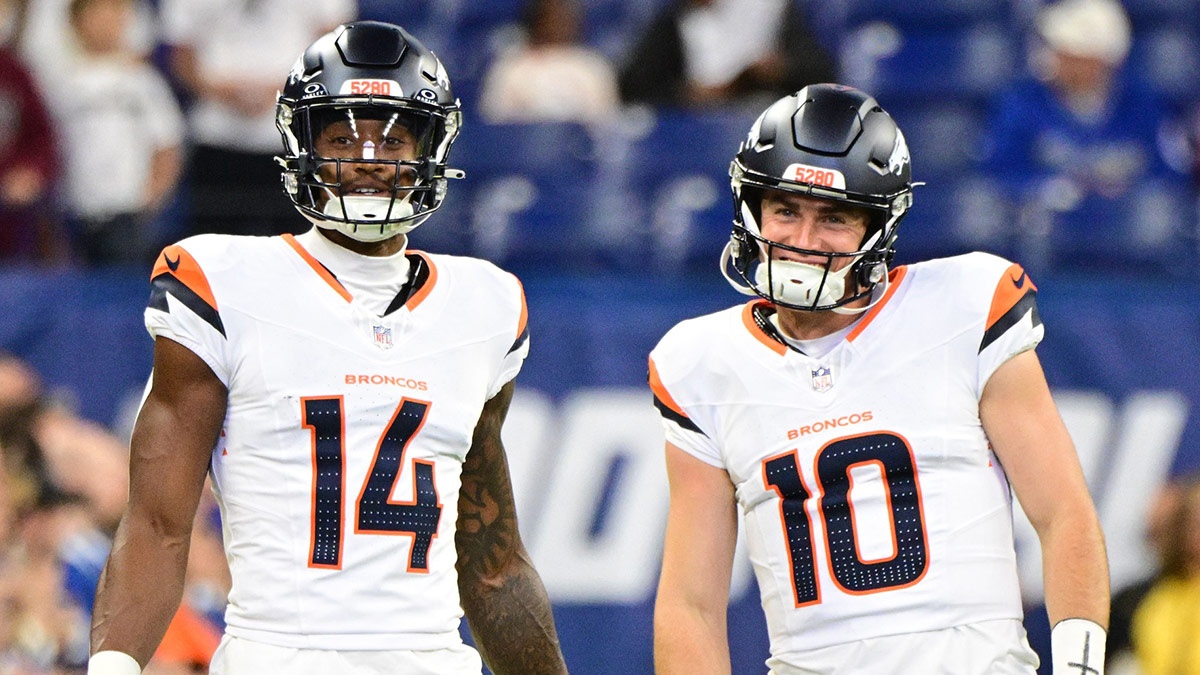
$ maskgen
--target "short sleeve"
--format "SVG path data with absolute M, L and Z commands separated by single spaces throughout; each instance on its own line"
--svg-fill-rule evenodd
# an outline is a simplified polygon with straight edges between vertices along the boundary
M 1021 266 L 1014 263 L 1007 268 L 996 283 L 979 348 L 977 397 L 982 395 L 983 390 L 991 376 L 1003 363 L 1018 354 L 1036 347 L 1043 337 L 1044 329 L 1038 313 L 1036 301 L 1037 288 Z
M 720 468 L 725 468 L 719 447 L 692 419 L 683 408 L 678 404 L 662 382 L 653 354 L 649 360 L 649 384 L 653 397 L 653 404 L 661 415 L 666 441 L 707 464 Z
M 520 308 L 514 333 L 515 339 L 502 359 L 499 369 L 488 389 L 487 396 L 489 400 L 493 397 L 509 382 L 517 376 L 529 351 L 529 335 L 527 322 L 528 314 L 525 296 L 520 282 L 513 277 L 516 282 L 519 295 Z
M 145 313 L 145 324 L 151 336 L 168 338 L 186 347 L 205 362 L 228 388 L 232 374 L 229 343 L 217 302 L 207 278 L 194 257 L 180 245 L 176 244 L 166 248 L 159 257 L 151 274 L 151 293 Z

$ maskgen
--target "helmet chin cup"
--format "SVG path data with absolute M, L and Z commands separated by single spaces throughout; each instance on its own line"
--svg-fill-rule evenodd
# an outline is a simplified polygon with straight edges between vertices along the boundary
M 417 222 L 396 222 L 412 215 L 414 210 L 410 200 L 411 194 L 402 199 L 395 199 L 391 197 L 365 196 L 344 196 L 340 198 L 333 197 L 327 201 L 322 212 L 331 219 L 322 226 L 330 226 L 357 241 L 368 242 L 381 241 L 412 230 L 416 227 Z
M 784 260 L 771 260 L 760 263 L 755 270 L 755 285 L 761 290 L 765 290 L 770 297 L 791 305 L 815 307 L 833 304 L 841 300 L 845 293 L 846 283 L 845 278 L 851 266 L 844 267 L 840 270 L 827 272 L 825 267 L 810 264 Z

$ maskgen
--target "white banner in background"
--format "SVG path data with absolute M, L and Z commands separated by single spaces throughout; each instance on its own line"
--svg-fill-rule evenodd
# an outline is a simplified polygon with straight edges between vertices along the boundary
M 651 406 L 648 388 L 578 388 L 558 406 L 542 393 L 518 388 L 503 432 L 524 538 L 554 602 L 638 603 L 653 595 L 657 581 L 668 503 L 663 436 L 657 412 Z M 1188 403 L 1182 395 L 1167 391 L 1142 391 L 1117 402 L 1098 392 L 1058 391 L 1054 396 L 1075 443 L 1106 534 L 1114 589 L 1135 581 L 1150 572 L 1155 561 L 1143 538 L 1150 502 L 1165 480 L 1187 419 Z M 1039 604 L 1042 599 L 1040 550 L 1032 527 L 1018 506 L 1015 527 L 1022 586 L 1027 604 Z M 751 571 L 743 551 L 738 550 L 730 596 L 739 597 L 750 589 Z

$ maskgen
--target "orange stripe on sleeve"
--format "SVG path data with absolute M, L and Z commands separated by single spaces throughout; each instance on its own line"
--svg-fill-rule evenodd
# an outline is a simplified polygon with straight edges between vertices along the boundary
M 998 282 L 994 292 L 987 320 L 985 329 L 989 329 L 1021 300 L 1030 290 L 1037 291 L 1036 287 L 1021 265 L 1014 263 L 1007 269 Z
M 665 405 L 674 412 L 686 418 L 689 417 L 687 415 L 671 396 L 662 383 L 655 364 L 651 357 L 649 360 L 649 384 L 653 393 L 661 403 Z
M 216 301 L 206 277 L 199 265 L 191 255 L 179 245 L 171 245 L 165 249 L 157 260 L 151 274 L 151 280 L 163 274 L 169 274 L 175 277 L 215 310 L 218 309 Z
M 526 299 L 522 284 L 518 278 L 517 279 L 514 274 L 514 278 L 517 281 L 519 290 L 521 307 L 516 334 L 519 338 L 525 331 L 527 323 L 528 313 Z

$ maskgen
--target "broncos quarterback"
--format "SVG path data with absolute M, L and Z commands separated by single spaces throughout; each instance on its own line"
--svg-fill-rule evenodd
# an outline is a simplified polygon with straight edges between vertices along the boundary
M 901 222 L 913 204 L 912 160 L 903 133 L 874 98 L 851 87 L 821 83 L 776 101 L 756 120 L 730 166 L 735 221 L 721 260 L 722 273 L 750 302 L 676 325 L 650 355 L 649 380 L 665 431 L 671 505 L 655 613 L 655 661 L 659 673 L 729 673 L 725 615 L 739 515 L 770 633 L 771 673 L 1033 674 L 1039 662 L 1025 639 L 1013 547 L 1011 497 L 1014 491 L 1041 538 L 1056 674 L 1102 671 L 1109 591 L 1103 539 L 1074 449 L 1054 405 L 1034 349 L 1043 336 L 1033 283 L 1019 265 L 983 252 L 895 267 L 891 262 Z

